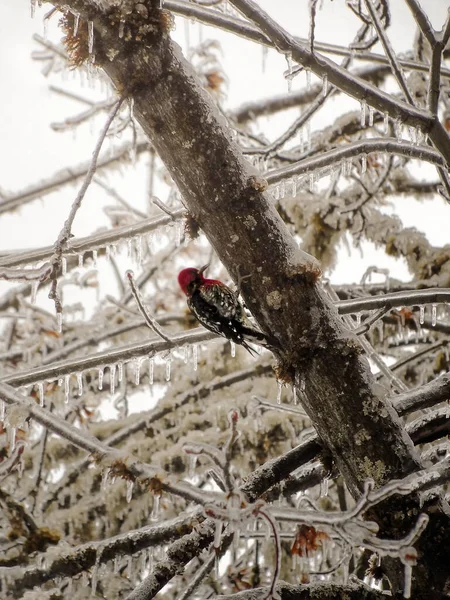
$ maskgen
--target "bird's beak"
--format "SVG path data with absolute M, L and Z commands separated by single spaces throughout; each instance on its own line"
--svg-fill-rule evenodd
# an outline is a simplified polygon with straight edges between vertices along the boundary
M 209 263 L 205 265 L 199 270 L 199 274 L 203 274 L 209 267 L 210 265 Z

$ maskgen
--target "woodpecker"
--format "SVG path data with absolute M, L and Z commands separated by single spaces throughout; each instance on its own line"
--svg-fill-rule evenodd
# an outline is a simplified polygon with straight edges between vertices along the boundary
M 254 350 L 249 346 L 248 342 L 271 348 L 266 336 L 254 327 L 246 315 L 245 310 L 236 293 L 219 280 L 204 278 L 203 273 L 210 265 L 206 265 L 200 269 L 192 268 L 183 269 L 178 276 L 179 285 L 187 297 L 188 307 L 197 319 L 205 328 L 230 340 L 237 344 L 242 345 L 250 354 L 255 355 Z

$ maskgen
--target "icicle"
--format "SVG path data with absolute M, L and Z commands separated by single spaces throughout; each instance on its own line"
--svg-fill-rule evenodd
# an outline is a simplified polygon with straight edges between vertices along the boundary
M 437 320 L 437 304 L 433 303 L 432 306 L 432 310 L 431 323 L 433 327 L 436 326 Z
M 323 76 L 322 83 L 322 94 L 325 98 L 327 96 L 328 90 L 328 78 L 326 74 Z
M 12 427 L 10 426 L 7 431 L 8 435 L 9 450 L 9 454 L 11 455 L 15 449 L 16 437 L 17 428 L 16 427 Z
M 84 256 L 83 254 L 79 254 L 78 257 L 78 267 L 81 268 L 83 267 Z
M 98 258 L 98 250 L 93 250 L 93 264 L 94 268 L 97 268 Z
M 361 108 L 360 109 L 360 123 L 361 127 L 365 127 L 366 125 L 366 117 L 367 103 L 364 99 L 360 104 Z
M 165 366 L 165 377 L 167 382 L 169 382 L 171 378 L 171 359 L 170 357 L 166 359 Z
M 66 404 L 69 402 L 70 386 L 70 375 L 65 375 L 64 380 L 64 400 Z
M 108 485 L 109 469 L 104 469 L 102 473 L 101 490 L 105 491 L 107 489 Z
M 108 244 L 105 248 L 105 257 L 106 261 L 110 261 L 111 255 L 111 248 Z
M 114 557 L 113 568 L 113 574 L 117 574 L 119 571 L 120 566 L 120 562 L 121 556 L 117 555 Z
M 114 364 L 112 365 L 110 365 L 110 389 L 111 395 L 114 395 L 115 391 L 115 381 L 116 365 Z
M 99 368 L 98 373 L 98 389 L 101 390 L 103 389 L 103 382 L 104 370 L 103 368 Z
M 175 244 L 177 248 L 181 245 L 183 229 L 183 226 L 181 222 L 177 221 L 175 224 Z
M 311 73 L 310 69 L 306 69 L 306 77 L 307 91 L 310 91 L 311 87 Z
M 313 173 L 312 171 L 309 175 L 309 191 L 312 193 L 314 193 L 315 178 Z
M 299 141 L 300 149 L 301 153 L 303 153 L 305 148 L 305 143 L 304 139 L 303 128 L 300 128 L 299 133 Z
M 0 400 L 0 421 L 3 422 L 5 421 L 6 408 L 4 400 Z
M 138 386 L 140 382 L 140 372 L 142 359 L 139 359 L 139 358 L 135 360 L 135 385 Z
M 125 22 L 123 19 L 121 19 L 119 25 L 119 34 L 118 32 L 119 38 L 123 38 L 124 34 Z
M 82 372 L 78 372 L 76 375 L 78 387 L 78 396 L 82 396 L 83 390 L 83 379 Z
M 276 402 L 279 406 L 281 403 L 282 387 L 282 383 L 279 381 L 277 381 L 277 391 Z
M 79 13 L 75 13 L 74 16 L 74 22 L 73 33 L 73 37 L 77 37 L 77 36 L 79 25 L 80 16 Z
M 306 148 L 308 151 L 311 150 L 312 143 L 311 128 L 311 123 L 309 120 L 306 125 Z
M 128 480 L 127 483 L 126 499 L 127 503 L 130 503 L 132 499 L 132 495 L 133 491 L 134 483 L 132 480 Z
M 39 401 L 40 406 L 43 407 L 45 399 L 44 398 L 44 387 L 42 382 L 37 384 Z
M 150 385 L 153 385 L 154 379 L 154 360 L 155 359 L 151 358 L 149 360 L 149 381 Z
M 61 270 L 62 276 L 65 276 L 67 272 L 67 259 L 63 256 L 61 259 Z
M 389 131 L 389 116 L 387 112 L 385 113 L 384 114 L 384 134 L 387 135 Z
M 408 131 L 410 138 L 411 142 L 413 145 L 417 145 L 417 139 L 416 130 L 414 127 L 410 126 L 408 126 Z
M 94 38 L 94 25 L 93 21 L 88 21 L 88 50 L 89 54 L 93 54 Z
M 35 282 L 34 280 L 31 286 L 31 298 L 30 300 L 33 305 L 36 303 L 37 293 L 39 286 L 40 282 L 36 280 Z
M 400 144 L 403 140 L 403 125 L 399 119 L 398 118 L 395 122 L 394 127 L 397 140 Z
M 92 568 L 91 571 L 91 595 L 93 598 L 96 594 L 96 590 L 98 581 L 98 566 L 99 557 L 97 556 L 95 563 Z
M 369 110 L 368 123 L 369 127 L 372 127 L 374 123 L 374 110 L 372 106 L 369 106 Z
M 58 333 L 62 333 L 62 331 L 63 317 L 62 312 L 58 312 L 56 316 L 57 320 L 57 331 Z
M 262 45 L 262 73 L 265 73 L 266 69 L 267 60 L 268 52 L 268 47 L 264 45 Z
M 420 325 L 423 325 L 424 323 L 425 307 L 422 305 L 421 304 L 419 308 L 420 312 L 419 321 Z
M 198 365 L 198 347 L 195 343 L 192 348 L 193 363 L 193 367 L 194 371 L 197 371 Z
M 231 355 L 232 358 L 235 358 L 236 352 L 236 346 L 234 342 L 232 341 L 230 341 Z
M 278 185 L 275 188 L 273 195 L 275 201 L 279 200 L 280 194 L 280 189 Z
M 285 182 L 284 179 L 281 183 L 280 188 L 280 199 L 283 199 L 285 196 L 286 190 L 285 186 Z
M 123 362 L 119 362 L 117 366 L 118 368 L 118 380 L 119 384 L 122 380 L 123 376 Z
M 222 540 L 222 531 L 223 525 L 222 521 L 218 520 L 216 520 L 215 524 L 215 528 L 214 539 L 213 548 L 217 550 L 220 549 L 221 544 Z M 216 558 L 218 555 L 218 553 L 216 553 Z
M 87 587 L 89 584 L 89 577 L 87 572 L 85 571 L 83 571 L 82 578 L 82 585 L 83 587 Z
M 298 178 L 294 177 L 292 179 L 292 197 L 294 197 L 295 198 L 297 194 L 297 179 Z
M 37 0 L 31 0 L 30 6 L 30 10 L 31 18 L 34 18 L 35 14 Z
M 184 346 L 184 355 L 183 360 L 184 364 L 186 364 L 188 363 L 189 351 L 189 346 Z
M 325 477 L 321 480 L 320 485 L 320 497 L 326 497 L 328 496 L 329 478 L 327 477 Z
M 197 459 L 197 455 L 193 454 L 189 454 L 188 465 L 188 477 L 192 479 L 194 477 Z
M 153 499 L 153 505 L 151 514 L 150 519 L 152 521 L 157 521 L 159 518 L 160 497 L 160 495 L 158 494 L 154 494 Z
M 285 74 L 285 77 L 287 81 L 288 93 L 292 93 L 292 53 L 288 51 L 285 55 L 286 62 L 288 67 L 287 74 Z
M 419 128 L 417 129 L 416 130 L 416 144 L 419 145 L 422 143 L 423 139 L 423 133 L 421 129 Z
M 367 157 L 364 153 L 361 157 L 361 174 L 365 174 L 367 170 Z
M 360 327 L 361 323 L 361 314 L 359 311 L 356 315 L 356 327 Z

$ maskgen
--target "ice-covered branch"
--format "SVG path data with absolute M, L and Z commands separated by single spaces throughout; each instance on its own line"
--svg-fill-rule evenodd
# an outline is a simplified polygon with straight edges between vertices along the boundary
M 371 0 L 365 0 L 365 4 L 368 10 L 380 41 L 388 58 L 393 73 L 399 85 L 403 92 L 405 97 L 411 105 L 415 106 L 415 103 L 408 88 L 407 83 L 389 39 L 383 27 L 381 20 L 378 15 L 377 10 Z
M 357 298 L 349 300 L 343 300 L 336 302 L 339 314 L 347 314 L 356 313 L 365 310 L 373 310 L 383 308 L 387 309 L 397 307 L 425 304 L 431 304 L 446 303 L 450 302 L 450 289 L 432 288 L 425 290 L 414 290 L 402 292 L 396 292 L 361 298 Z
M 218 336 L 200 327 L 196 329 L 173 336 L 170 342 L 158 338 L 121 346 L 86 356 L 42 366 L 22 372 L 1 377 L 0 381 L 15 386 L 21 386 L 41 382 L 45 380 L 53 380 L 85 370 L 93 369 L 120 362 L 126 362 L 136 358 L 143 358 L 188 344 L 193 344 L 205 342 Z
M 165 0 L 164 6 L 175 13 L 230 32 L 250 40 L 267 46 L 276 47 L 271 40 L 261 30 L 250 23 L 249 22 L 221 12 L 209 10 L 191 2 L 185 2 L 178 0 Z M 326 43 L 315 40 L 314 47 L 316 51 L 343 56 L 351 56 L 356 53 L 348 46 Z M 386 56 L 371 52 L 358 52 L 355 57 L 360 60 L 373 64 L 390 65 Z M 428 72 L 428 66 L 416 61 L 403 58 L 398 60 L 402 67 L 407 69 Z M 302 38 L 295 38 L 300 43 L 307 45 L 309 40 Z M 445 71 L 446 76 L 450 76 L 450 72 L 447 68 Z
M 368 586 L 363 583 L 340 584 L 330 583 L 321 583 L 294 585 L 279 581 L 275 589 L 281 600 L 313 600 L 316 598 L 324 597 L 328 600 L 383 600 L 386 598 L 385 592 L 377 590 Z M 260 587 L 254 589 L 242 591 L 236 593 L 216 596 L 216 600 L 261 600 L 266 597 L 269 591 L 269 587 Z
M 0 279 L 22 281 L 44 282 L 48 278 L 52 271 L 52 266 L 48 261 L 38 268 L 24 269 L 14 269 L 6 267 L 0 267 Z
M 0 569 L 0 575 L 7 575 L 9 580 L 8 589 L 10 593 L 15 593 L 41 585 L 57 577 L 73 577 L 84 571 L 107 562 L 118 556 L 126 555 L 131 556 L 145 549 L 163 545 L 189 533 L 198 522 L 195 515 L 176 517 L 161 524 L 151 525 L 127 532 L 101 541 L 89 542 L 68 550 L 61 550 L 60 555 L 56 557 L 53 551 L 50 559 L 43 555 L 45 563 L 43 567 L 36 566 L 20 571 L 16 569 Z
M 445 164 L 441 154 L 437 151 L 428 146 L 406 144 L 398 141 L 393 138 L 372 138 L 360 141 L 352 142 L 322 153 L 311 158 L 304 159 L 289 166 L 270 171 L 265 175 L 265 179 L 271 184 L 277 183 L 289 177 L 312 173 L 320 169 L 335 169 L 343 161 L 347 161 L 362 154 L 366 154 L 381 152 L 403 156 L 408 158 L 422 160 L 440 166 Z
M 445 374 L 432 381 L 417 388 L 398 395 L 394 399 L 394 406 L 399 413 L 406 416 L 412 412 L 433 406 L 438 403 L 446 401 L 450 399 L 450 374 Z
M 430 116 L 425 111 L 412 107 L 388 94 L 369 83 L 361 80 L 355 76 L 341 68 L 335 63 L 316 52 L 312 53 L 306 46 L 298 42 L 285 30 L 280 26 L 252 0 L 230 0 L 231 3 L 251 21 L 255 23 L 267 37 L 269 37 L 280 53 L 291 53 L 293 60 L 312 71 L 318 76 L 322 78 L 326 76 L 329 83 L 339 88 L 359 101 L 364 102 L 383 113 L 388 113 L 394 120 L 398 119 L 407 124 L 418 128 L 427 131 L 431 125 Z

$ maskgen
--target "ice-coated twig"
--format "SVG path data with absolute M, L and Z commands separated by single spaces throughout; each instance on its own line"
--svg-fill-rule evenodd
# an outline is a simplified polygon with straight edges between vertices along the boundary
M 415 105 L 415 103 L 408 88 L 404 74 L 399 64 L 393 48 L 385 31 L 382 24 L 376 9 L 373 4 L 372 0 L 365 0 L 366 6 L 369 12 L 374 26 L 376 30 L 381 43 L 389 60 L 393 74 L 396 79 L 406 98 L 411 105 Z
M 275 544 L 275 567 L 273 570 L 273 574 L 271 584 L 267 593 L 263 598 L 263 600 L 281 600 L 280 596 L 275 588 L 278 581 L 281 565 L 281 548 L 280 531 L 277 522 L 273 517 L 269 509 L 268 511 L 263 507 L 259 507 L 256 514 L 264 519 L 272 531 Z
M 360 327 L 358 327 L 353 331 L 357 335 L 361 335 L 367 333 L 370 329 L 374 323 L 381 319 L 384 315 L 390 311 L 390 308 L 382 307 L 376 311 L 370 316 L 364 320 Z
M 383 308 L 390 309 L 396 307 L 424 304 L 429 304 L 450 303 L 450 289 L 434 288 L 430 288 L 426 290 L 410 290 L 403 292 L 396 292 L 361 298 L 357 298 L 349 300 L 340 300 L 335 303 L 339 313 L 343 315 L 359 312 L 363 310 L 375 310 Z
M 13 450 L 8 457 L 3 459 L 0 463 L 0 478 L 10 473 L 11 469 L 17 464 L 20 459 L 26 445 L 26 443 L 22 440 L 18 440 L 15 445 Z
M 171 343 L 172 341 L 171 337 L 165 334 L 157 322 L 150 314 L 145 307 L 140 292 L 135 284 L 134 275 L 132 271 L 128 270 L 126 274 L 127 278 L 129 282 L 132 293 L 140 312 L 144 319 L 147 325 L 160 337 L 165 341 Z
M 346 144 L 312 157 L 304 159 L 286 167 L 275 169 L 266 173 L 265 178 L 269 184 L 274 184 L 296 175 L 308 174 L 317 170 L 328 168 L 351 158 L 370 153 L 384 152 L 421 160 L 440 166 L 444 166 L 445 162 L 441 153 L 428 146 L 415 146 L 398 142 L 395 138 L 372 138 L 353 142 Z
M 61 258 L 71 234 L 72 225 L 79 208 L 90 185 L 96 171 L 98 158 L 105 138 L 109 128 L 117 114 L 124 100 L 123 96 L 114 104 L 102 129 L 91 159 L 91 163 L 82 185 L 72 205 L 71 209 L 62 229 L 61 230 L 55 243 L 53 255 L 51 261 L 53 269 L 51 287 L 49 294 L 49 298 L 55 302 L 56 313 L 61 313 L 62 309 L 61 301 L 57 290 L 58 272 L 61 266 Z
M 96 176 L 94 176 L 93 181 L 108 193 L 114 199 L 131 213 L 143 220 L 147 220 L 147 215 L 132 206 L 113 188 Z M 177 216 L 174 218 L 178 218 L 178 214 Z
M 439 98 L 440 96 L 440 87 L 441 67 L 442 53 L 445 48 L 450 36 L 450 14 L 448 14 L 446 22 L 441 32 L 436 32 L 430 22 L 426 14 L 420 5 L 416 0 L 406 0 L 406 3 L 409 7 L 421 31 L 429 44 L 431 53 L 430 76 L 429 78 L 427 104 L 432 115 L 437 116 Z
M 187 600 L 209 574 L 214 567 L 216 559 L 216 552 L 211 552 L 209 556 L 205 562 L 201 565 L 195 573 L 192 578 L 187 584 L 187 586 L 182 593 L 178 596 L 176 600 Z
M 170 216 L 172 220 L 175 220 L 176 218 L 174 211 L 170 210 L 165 203 L 155 196 L 154 195 L 151 199 L 153 204 L 157 206 L 161 210 L 169 216 Z
M 50 126 L 55 131 L 64 131 L 75 127 L 87 121 L 99 113 L 112 107 L 116 102 L 116 98 L 99 102 L 91 106 L 87 109 L 73 117 L 67 117 L 61 122 L 53 122 Z
M 27 281 L 42 282 L 49 278 L 52 271 L 52 266 L 48 261 L 38 268 L 24 269 L 14 269 L 6 267 L 0 267 L 0 279 L 20 281 Z

